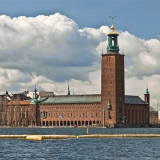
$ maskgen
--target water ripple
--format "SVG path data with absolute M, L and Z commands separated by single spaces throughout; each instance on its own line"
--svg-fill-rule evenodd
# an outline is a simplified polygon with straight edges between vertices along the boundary
M 30 141 L 23 139 L 0 139 L 0 160 L 20 160 L 26 160 L 30 159 L 41 160 L 118 160 L 151 160 L 156 160 L 160 159 L 159 144 L 159 138 L 119 138 L 89 139 L 74 139 L 52 140 L 34 141 Z M 81 134 L 86 134 L 86 128 L 65 128 L 61 129 L 55 128 L 47 128 L 43 129 L 39 128 L 0 128 L 1 134 L 72 134 L 76 135 Z M 128 133 L 160 133 L 160 129 L 149 128 L 141 129 L 95 129 L 93 128 L 88 130 L 90 134 L 96 133 L 99 134 L 112 134 L 110 133 L 116 134 L 121 133 L 119 134 Z

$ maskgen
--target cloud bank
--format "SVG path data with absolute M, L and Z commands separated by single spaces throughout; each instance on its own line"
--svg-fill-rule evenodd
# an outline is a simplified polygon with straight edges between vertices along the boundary
M 58 94 L 67 94 L 67 82 L 70 81 L 71 92 L 76 94 L 93 93 L 93 94 L 101 92 L 101 52 L 106 53 L 107 41 L 107 35 L 110 31 L 109 26 L 103 26 L 97 29 L 93 28 L 79 28 L 75 21 L 63 15 L 57 13 L 49 16 L 40 15 L 36 17 L 25 17 L 11 18 L 4 15 L 0 17 L 0 73 L 1 77 L 0 82 L 0 88 L 1 92 L 7 91 L 15 92 L 34 89 L 34 84 L 37 84 L 39 90 L 43 90 L 52 91 Z M 143 98 L 147 84 L 151 95 L 151 102 L 153 106 L 157 100 L 160 100 L 158 88 L 160 83 L 160 41 L 156 39 L 145 40 L 137 37 L 126 31 L 117 31 L 119 34 L 119 40 L 120 52 L 125 54 L 125 72 L 126 94 L 134 94 L 139 95 Z

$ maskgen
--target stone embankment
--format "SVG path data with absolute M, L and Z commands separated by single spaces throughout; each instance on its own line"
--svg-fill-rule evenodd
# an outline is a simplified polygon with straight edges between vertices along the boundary
M 88 134 L 86 135 L 0 135 L 0 139 L 20 139 L 33 140 L 37 140 L 54 139 L 61 139 L 78 138 L 160 138 L 160 134 Z

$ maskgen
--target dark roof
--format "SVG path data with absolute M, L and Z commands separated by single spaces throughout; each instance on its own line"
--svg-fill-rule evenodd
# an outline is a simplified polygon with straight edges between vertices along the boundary
M 125 104 L 146 104 L 139 96 L 125 95 Z
M 12 97 L 13 99 L 17 99 L 19 97 L 20 100 L 24 100 L 31 99 L 31 98 L 26 96 L 25 94 L 21 93 L 12 93 L 8 94 L 4 93 L 5 94 L 0 94 L 0 97 L 4 98 L 6 96 L 10 98 Z M 8 93 L 8 92 L 7 91 L 7 93 Z

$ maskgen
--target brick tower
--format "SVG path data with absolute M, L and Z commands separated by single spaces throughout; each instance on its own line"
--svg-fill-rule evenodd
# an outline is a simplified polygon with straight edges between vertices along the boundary
M 115 27 L 113 22 L 112 24 L 111 29 L 111 31 L 108 35 L 108 41 L 107 52 L 106 54 L 102 54 L 102 65 L 101 72 L 102 70 L 101 79 L 101 101 L 103 113 L 103 117 L 102 121 L 103 125 L 112 126 L 122 121 L 124 114 L 123 115 L 124 110 L 125 100 L 124 94 L 125 90 L 124 81 L 124 55 L 120 54 L 119 51 L 118 39 L 118 35 L 115 31 Z

